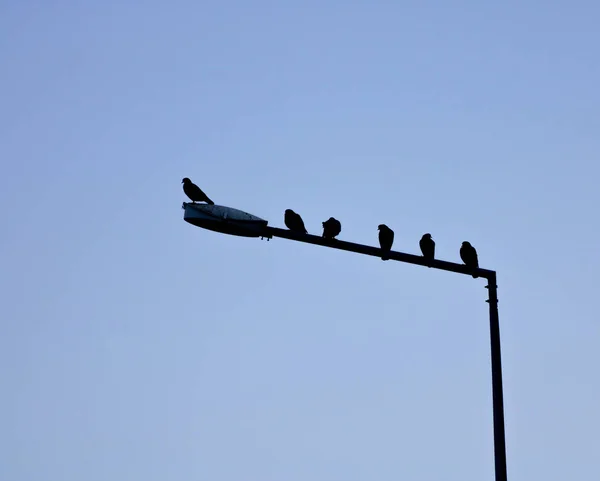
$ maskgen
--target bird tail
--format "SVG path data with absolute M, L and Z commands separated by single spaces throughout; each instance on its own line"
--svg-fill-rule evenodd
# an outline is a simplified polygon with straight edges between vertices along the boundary
M 214 203 L 211 199 L 207 197 L 207 201 L 206 199 L 207 204 L 214 205 Z

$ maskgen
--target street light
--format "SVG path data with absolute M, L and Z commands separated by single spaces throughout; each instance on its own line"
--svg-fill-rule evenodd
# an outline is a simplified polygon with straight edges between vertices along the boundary
M 435 259 L 430 261 L 423 257 L 395 251 L 391 251 L 388 255 L 389 259 L 467 275 L 475 274 L 487 280 L 489 310 L 492 378 L 494 440 L 495 481 L 507 481 L 504 411 L 503 402 L 503 390 L 497 288 L 495 271 L 484 269 L 472 269 L 464 265 Z M 184 202 L 182 207 L 184 211 L 184 220 L 196 226 L 219 232 L 239 236 L 268 238 L 277 237 L 378 257 L 383 254 L 380 248 L 312 235 L 268 226 L 268 221 L 239 210 L 223 206 L 189 203 Z

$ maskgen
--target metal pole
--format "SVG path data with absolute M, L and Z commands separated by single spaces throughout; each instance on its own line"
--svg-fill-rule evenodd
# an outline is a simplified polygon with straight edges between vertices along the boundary
M 485 269 L 479 269 L 475 271 L 463 265 L 439 260 L 427 261 L 422 257 L 395 251 L 391 251 L 388 255 L 390 259 L 405 263 L 420 265 L 467 275 L 471 275 L 475 272 L 488 280 L 489 299 L 490 331 L 493 403 L 494 452 L 495 466 L 495 481 L 507 481 L 505 434 L 501 353 L 496 276 L 496 272 Z M 268 226 L 263 229 L 265 237 L 278 237 L 372 256 L 381 256 L 382 251 L 378 248 L 335 239 L 331 240 L 308 234 L 300 234 L 287 230 Z
M 488 283 L 489 298 L 487 302 L 489 303 L 490 326 L 491 360 L 492 378 L 493 410 L 494 444 L 495 470 L 495 481 L 507 481 L 505 434 L 502 372 L 501 361 L 501 348 L 499 322 L 497 289 L 496 280 L 496 273 L 495 272 L 487 277 Z

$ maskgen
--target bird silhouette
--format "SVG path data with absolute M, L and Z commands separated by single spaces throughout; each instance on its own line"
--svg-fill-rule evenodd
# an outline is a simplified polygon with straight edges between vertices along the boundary
M 465 241 L 461 244 L 460 252 L 460 256 L 462 260 L 466 266 L 472 269 L 479 269 L 478 256 L 476 250 L 469 242 Z M 472 274 L 472 278 L 478 278 L 478 275 Z
M 380 224 L 378 227 L 379 233 L 379 241 L 382 252 L 381 260 L 389 260 L 389 253 L 393 244 L 394 238 L 394 231 L 384 224 Z
M 206 202 L 207 204 L 214 205 L 214 202 L 196 185 L 188 178 L 185 178 L 182 180 L 184 193 L 191 199 L 193 203 L 200 202 Z
M 284 221 L 287 228 L 291 231 L 302 233 L 306 234 L 307 232 L 303 221 L 300 215 L 296 213 L 290 209 L 286 209 L 284 216 Z
M 435 243 L 432 238 L 430 233 L 424 234 L 419 242 L 420 249 L 424 258 L 429 261 L 433 261 L 435 257 Z
M 323 227 L 323 232 L 322 237 L 330 239 L 334 239 L 341 231 L 341 223 L 336 219 L 331 216 L 328 220 L 322 223 Z

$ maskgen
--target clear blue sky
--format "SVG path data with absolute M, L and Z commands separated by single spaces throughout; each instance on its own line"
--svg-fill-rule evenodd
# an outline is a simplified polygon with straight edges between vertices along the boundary
M 0 217 L 0 479 L 4 481 L 308 481 L 476 481 L 493 479 L 492 411 L 486 281 L 277 239 L 267 241 L 223 236 L 183 222 L 181 179 L 189 176 L 219 204 L 240 208 L 282 227 L 285 208 L 297 210 L 313 234 L 330 215 L 342 220 L 341 239 L 376 245 L 378 224 L 386 223 L 396 231 L 395 249 L 416 254 L 421 234 L 432 232 L 440 258 L 457 262 L 460 243 L 467 239 L 478 249 L 481 266 L 498 271 L 504 370 L 509 481 L 595 481 L 600 479 L 600 413 L 598 282 L 600 109 L 599 5 L 593 1 L 417 2 L 241 2 L 42 2 L 6 0 L 0 3 Z

